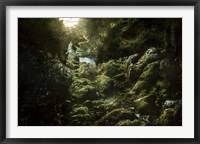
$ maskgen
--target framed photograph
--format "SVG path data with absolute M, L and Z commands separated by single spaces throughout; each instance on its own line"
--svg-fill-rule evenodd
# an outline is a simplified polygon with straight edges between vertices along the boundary
M 0 143 L 68 143 L 72 144 L 87 143 L 126 143 L 168 143 L 175 144 L 179 143 L 194 144 L 200 144 L 199 123 L 199 70 L 199 37 L 200 33 L 199 24 L 200 4 L 199 0 L 194 1 L 188 0 L 163 1 L 129 0 L 88 1 L 52 0 L 29 1 L 21 0 L 2 0 L 0 4 L 1 15 L 0 20 L 0 42 L 1 46 L 0 53 L 0 68 L 1 72 L 0 79 Z

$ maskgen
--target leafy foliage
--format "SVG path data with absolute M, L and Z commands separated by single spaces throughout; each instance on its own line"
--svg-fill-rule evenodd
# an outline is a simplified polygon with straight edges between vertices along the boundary
M 66 100 L 70 99 L 69 89 L 70 81 L 71 81 L 69 69 L 63 64 L 61 60 L 64 49 L 64 45 L 66 33 L 65 29 L 62 23 L 57 19 L 19 19 L 19 66 L 18 64 L 19 70 L 19 125 L 54 125 L 56 122 L 56 125 L 60 125 L 64 124 L 67 120 L 67 116 L 62 116 L 69 110 L 69 106 L 64 105 Z
M 101 63 L 106 61 L 110 59 L 117 59 L 124 56 L 128 56 L 135 53 L 142 53 L 145 51 L 145 47 L 150 47 L 150 46 L 166 48 L 172 51 L 176 51 L 176 54 L 181 55 L 181 38 L 178 36 L 181 35 L 181 19 L 155 19 L 151 18 L 147 19 L 139 18 L 128 19 L 124 18 L 118 19 L 109 19 L 98 18 L 94 19 L 85 19 L 83 20 L 85 24 L 84 27 L 86 31 L 86 35 L 90 44 L 92 43 L 96 51 L 97 63 Z M 104 55 L 101 54 L 104 53 Z

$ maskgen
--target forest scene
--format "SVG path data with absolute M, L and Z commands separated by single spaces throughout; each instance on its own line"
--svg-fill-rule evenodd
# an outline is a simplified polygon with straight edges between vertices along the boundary
M 18 125 L 21 126 L 181 126 L 182 124 L 182 18 L 18 18 Z

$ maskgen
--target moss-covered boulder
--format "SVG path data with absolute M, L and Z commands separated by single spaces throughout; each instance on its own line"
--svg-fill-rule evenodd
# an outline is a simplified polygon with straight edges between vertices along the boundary
M 131 55 L 130 55 L 126 61 L 128 67 L 130 64 L 133 64 L 137 62 L 139 58 L 140 58 L 138 53 L 135 54 Z
M 163 105 L 161 111 L 161 113 L 158 119 L 158 124 L 161 125 L 182 125 L 182 101 L 180 100 L 166 100 Z
M 97 117 L 98 116 L 99 118 L 103 116 L 111 111 L 120 107 L 120 103 L 117 99 L 113 98 L 107 98 L 109 99 L 104 99 L 102 104 L 100 100 L 99 102 L 97 101 L 96 101 L 91 109 L 93 110 Z
M 71 120 L 70 125 L 77 126 L 90 126 L 92 123 L 92 117 L 93 119 L 92 115 L 88 114 L 76 114 L 78 115 L 73 115 L 71 116 Z
M 134 90 L 132 91 L 136 93 L 134 94 L 138 94 L 145 91 L 146 92 L 151 86 L 147 81 L 143 80 L 144 81 L 137 81 L 134 86 L 132 90 Z
M 137 63 L 133 64 L 130 65 L 127 71 L 127 76 L 129 79 L 130 80 L 133 82 L 139 78 L 139 77 L 142 73 L 144 68 L 149 64 L 158 60 L 159 60 L 160 56 L 159 58 L 159 53 L 158 49 L 154 48 L 154 47 L 150 48 L 149 48 L 138 61 Z
M 87 109 L 89 109 L 91 113 L 93 113 L 96 120 L 98 120 L 109 112 L 120 107 L 121 105 L 120 106 L 120 101 L 116 98 L 112 96 L 113 97 L 108 98 L 93 100 L 87 100 L 82 104 L 87 107 L 89 108 Z
M 81 63 L 79 68 L 78 71 L 78 76 L 81 78 L 86 78 L 92 80 L 94 80 L 97 74 L 96 67 L 95 65 L 85 63 Z
M 82 107 L 77 107 L 72 110 L 71 115 L 82 114 L 87 114 L 89 110 L 87 106 L 80 106 Z
M 112 77 L 113 79 L 118 81 L 122 82 L 126 81 L 126 77 L 124 73 L 119 73 L 121 74 L 118 74 Z
M 159 78 L 160 77 L 159 74 L 159 70 L 158 65 L 159 67 L 159 62 L 157 61 L 155 62 L 153 62 L 147 65 L 143 70 L 143 71 L 140 76 L 138 80 L 135 84 L 132 89 L 135 93 L 135 94 L 139 94 L 138 95 L 145 91 L 146 92 L 148 92 L 151 88 L 152 87 L 154 86 L 156 82 Z
M 139 60 L 137 64 L 146 64 L 150 63 L 159 59 L 159 52 L 158 48 L 152 47 L 148 49 L 147 50 L 144 54 Z
M 115 61 L 116 60 L 111 60 L 105 63 L 101 63 L 103 64 L 99 65 L 98 73 L 103 74 L 109 77 L 112 77 L 123 72 L 124 70 L 124 65 Z
M 138 119 L 133 120 L 133 121 L 128 119 L 126 120 L 120 121 L 115 125 L 118 126 L 145 126 L 146 125 L 145 121 Z
M 91 85 L 92 83 L 92 81 L 86 78 L 82 78 L 74 76 L 73 79 L 73 81 L 72 86 L 76 86 L 85 85 Z
M 153 62 L 149 64 L 144 68 L 142 73 L 139 78 L 139 80 L 143 80 L 147 81 L 151 84 L 153 84 L 159 77 L 159 61 L 155 61 L 157 62 Z
M 158 119 L 158 123 L 159 125 L 168 126 L 173 125 L 173 121 L 174 109 L 172 108 L 167 108 L 169 109 L 165 109 L 164 112 L 163 110 L 159 118 Z
M 72 86 L 70 90 L 72 95 L 77 101 L 82 102 L 86 101 L 87 100 L 92 100 L 99 99 L 99 96 L 97 92 L 95 87 L 92 85 L 81 85 L 77 86 L 74 86 L 72 89 Z
M 69 117 L 71 124 L 72 125 L 77 126 L 81 125 L 79 126 L 84 126 L 91 125 L 94 119 L 94 115 L 92 114 L 90 110 L 87 106 L 83 106 L 82 104 L 75 104 L 73 107 L 72 111 L 70 112 Z
M 150 94 L 145 96 L 144 96 L 135 100 L 134 103 L 136 110 L 138 110 L 139 113 L 149 115 L 157 115 L 159 111 L 159 107 L 156 106 L 155 101 L 156 99 L 156 95 Z
M 102 94 L 107 94 L 113 91 L 113 87 L 114 83 L 113 79 L 112 79 L 109 77 L 105 75 L 100 75 L 98 77 L 97 75 L 96 82 L 95 80 L 96 84 L 97 91 L 98 91 Z
M 115 109 L 108 113 L 104 116 L 98 121 L 97 120 L 97 125 L 116 125 L 119 121 L 128 119 L 133 120 L 136 118 L 135 114 L 130 110 L 126 109 L 118 108 L 120 109 Z
M 79 67 L 79 62 L 70 60 L 68 60 L 66 64 L 66 66 L 72 69 L 73 70 L 80 68 Z
M 128 68 L 126 73 L 127 77 L 131 82 L 135 82 L 141 74 L 142 72 L 142 68 L 141 68 L 137 65 L 135 64 L 131 64 Z
M 87 100 L 82 104 L 86 106 L 87 106 L 87 107 L 92 109 L 96 106 L 100 105 L 104 103 L 104 100 L 102 99 L 99 99 L 95 100 Z

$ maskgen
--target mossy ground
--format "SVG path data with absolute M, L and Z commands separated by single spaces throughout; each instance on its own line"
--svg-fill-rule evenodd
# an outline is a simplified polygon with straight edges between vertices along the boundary
M 162 125 L 181 125 L 181 113 L 180 109 L 181 105 L 180 100 L 180 96 L 171 96 L 172 92 L 169 88 L 173 85 L 173 81 L 167 80 L 166 75 L 172 75 L 171 71 L 162 71 L 166 67 L 163 63 L 165 59 L 158 56 L 159 51 L 149 47 L 139 59 L 133 63 L 131 62 L 131 67 L 137 67 L 134 72 L 133 70 L 127 67 L 128 56 L 123 62 L 121 59 L 115 60 L 111 60 L 95 66 L 87 66 L 91 64 L 80 64 L 80 68 L 74 71 L 74 75 L 79 73 L 81 70 L 82 75 L 79 74 L 76 78 L 75 76 L 71 85 L 71 94 L 76 98 L 76 102 L 74 105 L 70 114 L 71 124 L 76 125 L 84 125 L 119 126 Z M 93 71 L 92 74 L 88 77 L 84 77 L 88 71 Z M 136 74 L 134 81 L 131 79 Z M 82 70 L 91 67 L 86 71 Z M 151 52 L 152 55 L 146 55 Z M 179 111 L 177 112 L 177 107 L 179 107 Z

